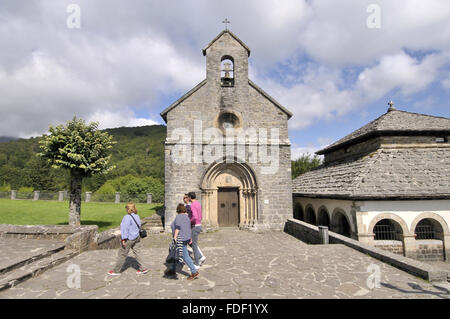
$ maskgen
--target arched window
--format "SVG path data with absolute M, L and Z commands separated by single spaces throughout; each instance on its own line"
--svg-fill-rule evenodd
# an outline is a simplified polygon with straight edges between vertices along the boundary
M 224 87 L 230 87 L 234 86 L 234 59 L 230 56 L 223 56 L 221 60 L 221 85 Z
M 303 209 L 300 203 L 296 203 L 294 207 L 293 217 L 296 219 L 303 221 L 304 221 L 304 214 Z
M 416 239 L 418 240 L 437 239 L 441 239 L 442 237 L 443 230 L 441 225 L 436 221 L 432 219 L 428 218 L 424 219 L 422 219 L 417 225 L 415 229 Z
M 316 219 L 314 211 L 312 207 L 308 207 L 306 210 L 306 213 L 305 222 L 315 225 L 316 225 Z
M 318 226 L 324 226 L 328 227 L 330 226 L 330 222 L 329 217 L 327 210 L 323 207 L 319 209 L 318 218 Z
M 401 227 L 396 221 L 389 219 L 383 219 L 381 220 L 375 224 L 373 231 L 375 235 L 375 240 L 397 240 L 401 241 L 402 239 L 403 232 Z

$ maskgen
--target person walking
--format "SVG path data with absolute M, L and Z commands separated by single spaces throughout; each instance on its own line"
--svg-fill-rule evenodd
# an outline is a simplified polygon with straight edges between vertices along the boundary
M 193 236 L 195 236 L 196 237 L 195 242 L 199 241 L 198 240 L 198 234 L 195 232 L 194 231 L 195 226 L 193 225 L 192 224 L 192 219 L 191 202 L 189 195 L 190 194 L 184 194 L 183 200 L 185 204 L 185 206 L 187 210 L 188 215 L 191 221 L 191 229 Z M 200 256 L 200 260 L 199 258 L 200 263 L 203 263 L 206 258 L 204 256 L 200 248 L 197 243 L 198 254 L 199 252 Z M 195 262 L 193 263 L 197 266 L 195 267 L 200 267 L 199 262 Z M 192 249 L 192 244 L 190 246 Z M 192 251 L 193 252 L 194 252 L 193 248 Z M 198 230 L 197 228 L 196 232 Z M 194 237 L 193 240 L 194 242 Z
M 148 272 L 148 269 L 144 268 L 141 256 L 141 248 L 139 230 L 141 226 L 141 221 L 137 213 L 136 205 L 130 201 L 125 207 L 127 214 L 123 218 L 120 226 L 121 236 L 121 244 L 120 248 L 118 252 L 118 256 L 116 264 L 113 270 L 108 271 L 108 274 L 113 276 L 116 275 L 120 275 L 120 271 L 124 264 L 130 249 L 132 250 L 134 254 L 139 265 L 139 268 L 136 274 L 144 274 Z
M 189 192 L 188 194 L 190 206 L 191 214 L 190 219 L 192 230 L 192 247 L 194 255 L 194 262 L 199 268 L 203 264 L 206 258 L 202 253 L 198 245 L 198 241 L 199 235 L 202 230 L 202 209 L 201 205 L 196 198 L 195 192 Z
M 183 259 L 187 266 L 190 268 L 191 274 L 187 279 L 192 280 L 198 277 L 199 275 L 198 269 L 195 266 L 189 254 L 187 249 L 187 245 L 192 242 L 190 222 L 185 205 L 183 204 L 178 204 L 176 211 L 177 215 L 174 221 L 172 222 L 171 226 L 174 242 L 182 242 L 182 247 Z

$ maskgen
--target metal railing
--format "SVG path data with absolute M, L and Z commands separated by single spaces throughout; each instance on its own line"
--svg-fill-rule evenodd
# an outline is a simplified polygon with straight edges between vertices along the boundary
M 375 241 L 376 240 L 395 240 L 397 239 L 397 235 L 395 229 L 393 225 L 389 223 L 385 223 L 381 224 L 379 223 L 374 226 Z
M 419 240 L 436 239 L 435 234 L 434 227 L 431 225 L 418 225 L 417 224 L 415 234 L 416 232 L 416 239 Z

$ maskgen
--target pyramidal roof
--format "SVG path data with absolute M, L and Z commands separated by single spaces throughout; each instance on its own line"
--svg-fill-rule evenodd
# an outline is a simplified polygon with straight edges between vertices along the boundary
M 238 42 L 247 50 L 248 54 L 249 57 L 250 55 L 250 49 L 246 46 L 244 42 L 238 38 L 235 34 L 233 34 L 230 30 L 226 29 L 227 30 L 224 30 L 211 41 L 202 51 L 203 51 L 203 54 L 205 57 L 207 49 L 215 42 L 226 33 L 227 33 L 231 36 Z
M 448 160 L 450 153 L 450 147 L 435 147 L 433 148 L 395 148 L 379 149 L 356 160 L 347 161 L 320 167 L 303 174 L 293 180 L 293 195 L 308 197 L 358 200 L 399 199 L 450 199 L 450 164 Z
M 347 135 L 343 138 L 321 150 L 317 151 L 316 154 L 325 154 L 337 149 L 357 142 L 363 139 L 378 135 L 397 133 L 428 132 L 450 132 L 450 118 L 439 117 L 428 115 L 398 110 L 394 108 L 390 108 L 386 113 L 364 126 Z

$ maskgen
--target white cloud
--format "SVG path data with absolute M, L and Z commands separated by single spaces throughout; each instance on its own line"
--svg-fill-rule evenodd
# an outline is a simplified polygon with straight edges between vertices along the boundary
M 94 121 L 99 122 L 99 128 L 102 129 L 120 127 L 133 127 L 151 125 L 162 124 L 153 120 L 144 118 L 136 118 L 131 110 L 119 112 L 114 113 L 112 112 L 96 112 L 89 117 L 87 121 L 92 122 Z
M 248 1 L 230 0 L 225 2 L 202 0 L 183 2 L 163 2 L 107 0 L 80 0 L 82 29 L 70 29 L 66 27 L 67 7 L 73 0 L 31 2 L 21 6 L 15 0 L 3 0 L 0 15 L 0 100 L 0 135 L 27 135 L 45 131 L 48 124 L 64 123 L 75 115 L 88 119 L 98 118 L 104 126 L 127 125 L 152 122 L 133 116 L 136 108 L 144 108 L 157 118 L 160 111 L 168 105 L 161 105 L 160 97 L 189 90 L 205 76 L 205 61 L 200 50 L 223 29 L 221 22 L 226 15 L 231 21 L 230 29 L 252 49 L 250 72 L 254 81 L 294 113 L 290 123 L 290 129 L 302 129 L 320 120 L 331 120 L 379 99 L 396 88 L 405 96 L 426 90 L 432 83 L 439 81 L 443 88 L 450 88 L 450 79 L 442 71 L 450 62 L 450 2 L 446 0 L 431 0 L 377 1 L 381 8 L 381 29 L 367 29 L 367 6 L 374 1 L 326 0 L 305 1 L 295 0 L 252 0 Z M 420 59 L 406 52 L 433 52 Z M 349 81 L 345 67 L 354 68 L 355 75 Z

